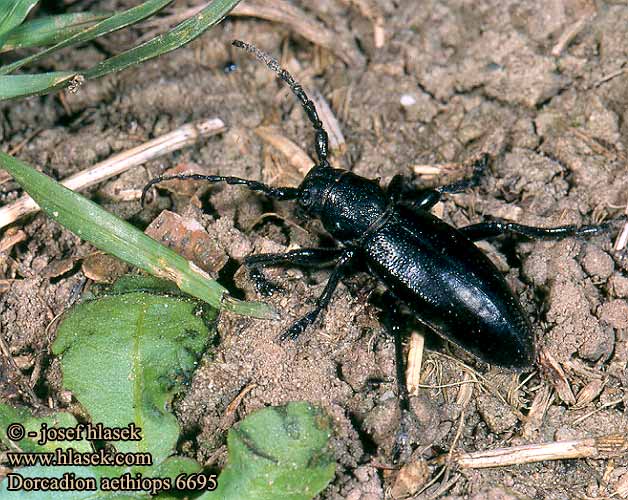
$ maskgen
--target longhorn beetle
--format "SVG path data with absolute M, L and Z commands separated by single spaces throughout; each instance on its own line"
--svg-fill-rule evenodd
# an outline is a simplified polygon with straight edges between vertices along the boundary
M 328 305 L 340 280 L 349 273 L 356 261 L 366 264 L 367 271 L 385 285 L 390 324 L 395 340 L 396 370 L 402 421 L 396 445 L 407 446 L 404 421 L 409 411 L 408 396 L 404 376 L 398 305 L 403 302 L 415 315 L 417 319 L 432 330 L 486 362 L 514 369 L 528 368 L 535 361 L 535 343 L 531 324 L 521 305 L 494 264 L 474 245 L 476 241 L 508 233 L 534 238 L 556 239 L 571 236 L 586 236 L 600 232 L 605 226 L 564 226 L 552 228 L 539 228 L 498 220 L 455 228 L 430 213 L 431 208 L 446 194 L 458 193 L 478 184 L 489 160 L 486 154 L 474 162 L 472 178 L 432 189 L 417 189 L 409 179 L 397 174 L 384 190 L 379 183 L 342 169 L 332 168 L 328 160 L 328 137 L 314 105 L 301 86 L 277 61 L 251 44 L 234 40 L 233 45 L 255 55 L 285 82 L 299 101 L 314 129 L 318 162 L 308 173 L 299 187 L 272 187 L 257 181 L 225 176 L 188 174 L 156 177 L 143 188 L 142 204 L 148 188 L 160 182 L 173 179 L 189 179 L 240 185 L 276 200 L 295 200 L 309 217 L 321 219 L 325 229 L 340 245 L 335 248 L 308 248 L 290 251 L 284 254 L 261 254 L 247 257 L 244 262 L 259 293 L 270 296 L 278 288 L 266 279 L 261 269 L 268 266 L 287 266 L 321 267 L 334 264 L 330 277 L 313 310 L 294 323 L 281 337 L 295 339 L 312 324 Z

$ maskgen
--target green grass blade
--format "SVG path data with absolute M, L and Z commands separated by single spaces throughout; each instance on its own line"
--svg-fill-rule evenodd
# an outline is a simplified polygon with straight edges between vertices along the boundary
M 149 0 L 137 6 L 122 12 L 115 14 L 93 26 L 89 27 L 53 46 L 28 57 L 19 60 L 11 64 L 0 67 L 0 74 L 8 74 L 16 70 L 29 63 L 35 62 L 52 53 L 72 45 L 83 43 L 138 22 L 156 13 L 173 1 L 171 0 Z
M 127 222 L 116 217 L 103 209 L 97 204 L 70 190 L 24 163 L 0 151 L 0 163 L 40 206 L 47 215 L 86 241 L 126 262 L 155 276 L 172 280 L 183 291 L 210 304 L 216 308 L 226 309 L 236 313 L 263 318 L 274 318 L 276 314 L 271 307 L 263 303 L 238 301 L 229 295 L 228 291 L 199 268 L 170 249 L 158 243 Z
M 0 8 L 0 46 L 2 46 L 6 37 L 6 34 L 21 24 L 24 20 L 32 8 L 37 4 L 39 0 L 2 0 Z
M 52 45 L 60 42 L 91 26 L 96 22 L 109 18 L 112 14 L 104 13 L 94 13 L 86 12 L 84 13 L 74 13 L 43 17 L 26 22 L 7 33 L 4 45 L 0 48 L 0 52 L 6 52 L 12 50 L 41 46 Z
M 238 4 L 240 0 L 214 0 L 205 8 L 197 14 L 177 25 L 174 29 L 132 49 L 110 58 L 82 73 L 88 79 L 97 78 L 107 74 L 123 70 L 128 67 L 179 48 L 199 36 L 210 27 L 218 23 Z
M 52 72 L 30 75 L 0 75 L 0 101 L 10 99 L 43 93 L 46 93 L 65 86 L 77 75 L 75 72 Z

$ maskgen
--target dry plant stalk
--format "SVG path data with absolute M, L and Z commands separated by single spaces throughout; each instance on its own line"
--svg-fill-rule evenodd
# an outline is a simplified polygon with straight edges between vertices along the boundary
M 617 237 L 613 245 L 613 250 L 618 252 L 624 250 L 628 244 L 628 222 L 626 222 L 623 227 L 621 231 Z M 628 204 L 624 210 L 624 214 L 628 216 Z
M 547 374 L 546 378 L 550 381 L 560 399 L 572 407 L 576 402 L 576 398 L 564 370 L 560 364 L 550 353 L 545 350 L 541 350 L 539 353 L 539 365 L 543 371 Z
M 275 0 L 271 2 L 256 0 L 249 0 L 239 4 L 229 13 L 233 16 L 239 16 L 254 17 L 287 24 L 296 33 L 314 43 L 330 51 L 350 66 L 363 66 L 365 62 L 364 58 L 355 45 L 350 43 L 337 33 L 329 29 L 319 22 L 314 20 L 305 12 L 285 0 Z
M 584 16 L 567 28 L 567 29 L 559 38 L 557 42 L 551 51 L 551 55 L 558 58 L 569 45 L 595 16 L 595 13 Z
M 433 165 L 426 165 L 420 164 L 418 165 L 414 165 L 410 167 L 416 175 L 423 176 L 433 176 L 438 175 L 445 169 L 452 168 L 460 165 L 456 164 L 447 164 L 443 166 Z
M 72 190 L 81 190 L 96 184 L 156 158 L 193 144 L 203 138 L 220 133 L 226 130 L 224 122 L 217 118 L 213 118 L 185 125 L 171 132 L 121 153 L 115 155 L 106 160 L 63 180 L 62 184 Z M 14 202 L 0 208 L 0 229 L 14 222 L 22 216 L 38 211 L 39 207 L 30 196 L 24 195 Z
M 538 435 L 538 432 L 541 427 L 553 399 L 553 392 L 549 386 L 544 384 L 540 388 L 537 392 L 533 400 L 527 416 L 523 424 L 522 434 L 525 438 L 530 439 Z
M 15 245 L 27 239 L 27 236 L 25 232 L 21 230 L 15 230 L 15 228 L 10 228 L 4 235 L 0 240 L 0 253 L 5 252 L 9 250 Z
M 548 460 L 557 460 L 591 458 L 596 459 L 606 459 L 620 456 L 628 453 L 628 436 L 621 434 L 611 434 L 605 436 L 581 439 L 558 441 L 549 443 L 526 445 L 470 453 L 458 452 L 453 453 L 453 460 L 460 468 L 487 468 L 507 466 L 530 463 Z
M 460 385 L 456 399 L 456 404 L 465 409 L 470 402 L 474 394 L 475 384 L 479 382 L 475 376 L 471 373 L 465 371 L 463 379 Z
M 420 382 L 424 345 L 424 336 L 417 331 L 413 331 L 410 340 L 410 346 L 408 354 L 406 376 L 406 384 L 410 394 L 416 394 L 420 386 Z
M 258 386 L 254 383 L 250 383 L 242 389 L 238 395 L 231 401 L 227 407 L 225 412 L 222 416 L 220 422 L 220 428 L 226 430 L 232 426 L 235 420 L 235 413 L 237 409 L 240 405 L 245 396 L 252 390 Z
M 228 14 L 232 16 L 252 17 L 285 24 L 293 31 L 311 42 L 328 50 L 350 66 L 364 66 L 365 60 L 355 44 L 341 38 L 339 34 L 315 20 L 305 12 L 285 0 L 275 0 L 271 2 L 264 2 L 257 0 L 249 0 L 239 4 Z M 205 1 L 202 4 L 191 8 L 175 10 L 171 15 L 144 24 L 148 27 L 157 27 L 176 23 L 195 15 L 207 6 Z
M 343 2 L 356 7 L 360 11 L 361 15 L 371 20 L 373 27 L 374 44 L 375 48 L 382 48 L 385 44 L 385 36 L 384 17 L 381 10 L 374 0 L 342 0 Z
M 448 173 L 463 169 L 467 167 L 475 161 L 480 158 L 482 153 L 477 153 L 462 162 L 450 162 L 435 164 L 416 164 L 410 166 L 415 175 L 422 176 L 435 176 L 444 173 Z M 500 138 L 498 131 L 490 137 L 492 142 L 498 143 L 498 146 L 486 147 L 482 150 L 492 156 L 494 156 L 493 149 L 498 151 L 501 146 L 499 142 Z
M 328 133 L 330 149 L 342 153 L 345 148 L 346 142 L 337 119 L 331 108 L 324 97 L 318 92 L 314 92 L 312 98 L 318 110 L 319 116 L 324 126 Z
M 275 127 L 262 126 L 255 129 L 255 133 L 265 141 L 283 154 L 287 159 L 290 165 L 296 169 L 302 178 L 307 174 L 314 164 L 314 162 L 305 151 L 296 144 L 286 137 Z

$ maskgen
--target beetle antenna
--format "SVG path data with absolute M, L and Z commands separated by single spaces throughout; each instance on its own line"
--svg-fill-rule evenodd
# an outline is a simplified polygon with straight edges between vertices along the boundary
M 279 200 L 292 200 L 296 199 L 299 193 L 299 189 L 290 187 L 281 187 L 275 188 L 257 181 L 228 176 L 193 174 L 179 174 L 175 175 L 158 176 L 149 181 L 143 188 L 140 203 L 143 208 L 147 193 L 153 186 L 162 182 L 172 180 L 199 180 L 211 183 L 219 183 L 223 182 L 232 185 L 245 185 L 249 190 L 261 192 L 271 198 Z
M 286 69 L 282 68 L 278 61 L 273 58 L 253 45 L 239 40 L 235 40 L 231 43 L 236 47 L 243 49 L 250 53 L 255 55 L 257 59 L 263 62 L 273 71 L 277 74 L 279 78 L 289 85 L 290 89 L 300 102 L 315 131 L 315 143 L 316 151 L 319 161 L 319 166 L 328 166 L 328 136 L 319 117 L 314 103 L 309 98 L 301 86 Z

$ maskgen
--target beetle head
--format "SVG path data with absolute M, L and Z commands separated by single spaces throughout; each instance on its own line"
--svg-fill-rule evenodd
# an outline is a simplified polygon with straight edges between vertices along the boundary
M 335 169 L 328 166 L 317 165 L 309 171 L 299 187 L 299 194 L 297 201 L 301 209 L 310 217 L 320 217 L 323 213 L 326 198 L 329 192 L 338 181 L 343 174 L 342 170 Z
M 377 181 L 366 179 L 345 170 L 335 169 L 325 165 L 318 165 L 309 172 L 300 186 L 297 200 L 301 209 L 307 216 L 319 218 L 328 232 L 335 238 L 342 242 L 348 242 L 360 237 L 385 211 L 387 203 L 385 194 L 380 187 Z

